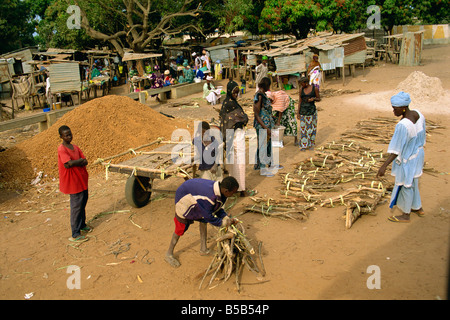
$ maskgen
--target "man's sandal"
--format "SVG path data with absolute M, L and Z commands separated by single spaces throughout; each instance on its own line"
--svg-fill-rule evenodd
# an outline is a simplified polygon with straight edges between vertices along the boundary
M 71 237 L 69 237 L 68 240 L 72 242 L 82 243 L 83 242 L 88 241 L 88 238 L 85 236 L 79 236 L 75 238 Z
M 423 209 L 418 209 L 420 210 L 411 210 L 411 212 L 415 213 L 420 217 L 424 217 L 425 215 L 425 213 Z
M 80 230 L 87 233 L 88 233 L 92 232 L 93 228 L 89 226 L 85 226 L 85 227 Z
M 408 223 L 411 221 L 409 220 L 401 220 L 396 217 L 396 216 L 392 216 L 387 219 L 392 222 L 404 223 Z

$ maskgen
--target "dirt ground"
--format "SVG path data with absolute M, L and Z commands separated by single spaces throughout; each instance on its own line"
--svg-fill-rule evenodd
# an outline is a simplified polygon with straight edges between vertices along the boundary
M 107 182 L 104 174 L 90 175 L 87 220 L 92 219 L 93 232 L 89 234 L 90 240 L 78 246 L 72 246 L 68 239 L 70 235 L 69 214 L 69 197 L 58 192 L 58 182 L 49 182 L 26 191 L 0 189 L 0 299 L 23 299 L 26 294 L 33 293 L 32 299 L 72 299 L 93 300 L 97 299 L 214 300 L 311 300 L 371 299 L 420 300 L 447 299 L 447 289 L 449 265 L 449 237 L 450 199 L 448 191 L 449 146 L 446 137 L 450 136 L 448 103 L 439 100 L 433 105 L 425 103 L 416 106 L 426 118 L 446 127 L 429 134 L 425 150 L 426 162 L 439 173 L 433 175 L 424 173 L 419 182 L 425 217 L 411 216 L 410 224 L 395 224 L 386 219 L 393 213 L 386 203 L 378 207 L 375 215 L 362 216 L 350 229 L 344 229 L 343 207 L 319 208 L 304 222 L 282 220 L 249 213 L 240 216 L 253 244 L 263 241 L 263 260 L 267 275 L 261 282 L 249 270 L 244 269 L 240 294 L 236 291 L 234 280 L 223 283 L 212 289 L 197 289 L 201 279 L 213 256 L 199 256 L 199 224 L 194 224 L 180 240 L 174 252 L 183 265 L 175 270 L 163 260 L 173 231 L 174 195 L 154 193 L 148 206 L 138 209 L 129 206 L 124 195 L 126 175 L 110 173 Z M 319 108 L 317 145 L 332 141 L 361 120 L 379 116 L 394 117 L 387 97 L 383 98 L 414 71 L 421 71 L 428 76 L 440 78 L 444 90 L 450 90 L 450 45 L 424 47 L 422 66 L 405 67 L 383 62 L 365 69 L 365 77 L 359 68 L 355 77 L 347 76 L 344 88 L 341 79 L 327 78 L 323 89 L 361 90 L 359 92 L 328 97 L 318 103 Z M 205 120 L 217 119 L 217 112 L 203 102 L 200 93 L 179 100 L 191 99 L 199 102 L 200 108 L 172 107 L 173 99 L 162 105 L 151 98 L 147 103 L 153 109 L 176 117 Z M 263 177 L 249 165 L 247 169 L 247 185 L 263 196 L 278 197 L 281 184 L 280 173 L 271 178 Z M 280 153 L 280 161 L 289 172 L 301 161 L 313 155 L 313 150 L 302 153 L 293 145 L 293 139 L 288 137 Z M 8 147 L 35 134 L 35 127 L 0 133 L 0 146 Z M 72 274 L 66 273 L 72 264 L 80 267 L 81 289 L 68 290 L 67 281 Z M 381 285 L 380 289 L 368 289 L 367 282 L 372 273 L 370 266 L 379 266 Z M 175 190 L 183 180 L 178 178 L 154 182 L 157 188 Z M 233 215 L 241 214 L 243 206 L 253 201 L 241 197 L 229 212 Z M 208 225 L 208 247 L 214 249 L 216 229 Z M 249 89 L 243 98 L 251 100 L 254 89 Z M 298 89 L 287 91 L 297 99 Z M 379 149 L 386 150 L 388 145 L 378 145 Z M 121 252 L 113 254 L 120 247 Z

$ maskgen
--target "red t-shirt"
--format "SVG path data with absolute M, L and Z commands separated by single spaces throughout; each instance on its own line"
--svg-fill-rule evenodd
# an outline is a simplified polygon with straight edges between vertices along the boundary
M 85 158 L 84 155 L 79 147 L 73 144 L 74 150 L 68 148 L 61 144 L 58 148 L 58 159 L 59 177 L 59 181 L 60 191 L 65 194 L 76 194 L 88 189 L 88 174 L 87 170 L 85 166 L 81 167 L 76 166 L 69 168 L 65 168 L 64 164 L 71 160 L 77 160 L 81 158 Z

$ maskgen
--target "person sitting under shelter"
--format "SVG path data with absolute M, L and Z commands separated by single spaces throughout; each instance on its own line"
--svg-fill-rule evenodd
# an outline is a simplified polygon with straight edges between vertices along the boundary
M 178 83 L 192 83 L 194 80 L 195 75 L 193 70 L 190 67 L 188 63 L 189 62 L 184 62 L 183 65 L 184 66 L 183 71 L 183 75 L 180 76 L 178 81 L 180 82 Z
M 205 98 L 211 105 L 215 105 L 220 102 L 221 94 L 221 89 L 216 89 L 212 83 L 213 77 L 208 75 L 206 78 L 207 82 L 204 84 L 203 89 L 203 98 Z
M 169 70 L 166 70 L 164 73 L 165 76 L 164 81 L 164 86 L 169 86 L 174 84 L 175 82 L 175 80 L 173 79 L 171 74 Z

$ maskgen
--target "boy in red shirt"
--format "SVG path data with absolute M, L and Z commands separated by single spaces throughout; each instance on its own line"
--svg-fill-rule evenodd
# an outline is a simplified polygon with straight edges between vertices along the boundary
M 72 235 L 68 240 L 78 242 L 88 241 L 88 237 L 81 235 L 81 231 L 90 232 L 91 228 L 85 224 L 86 216 L 85 208 L 88 200 L 88 173 L 86 169 L 87 161 L 84 155 L 79 147 L 70 143 L 73 137 L 69 126 L 61 126 L 58 131 L 63 142 L 58 148 L 58 158 L 59 178 L 60 192 L 70 195 L 70 220 Z

